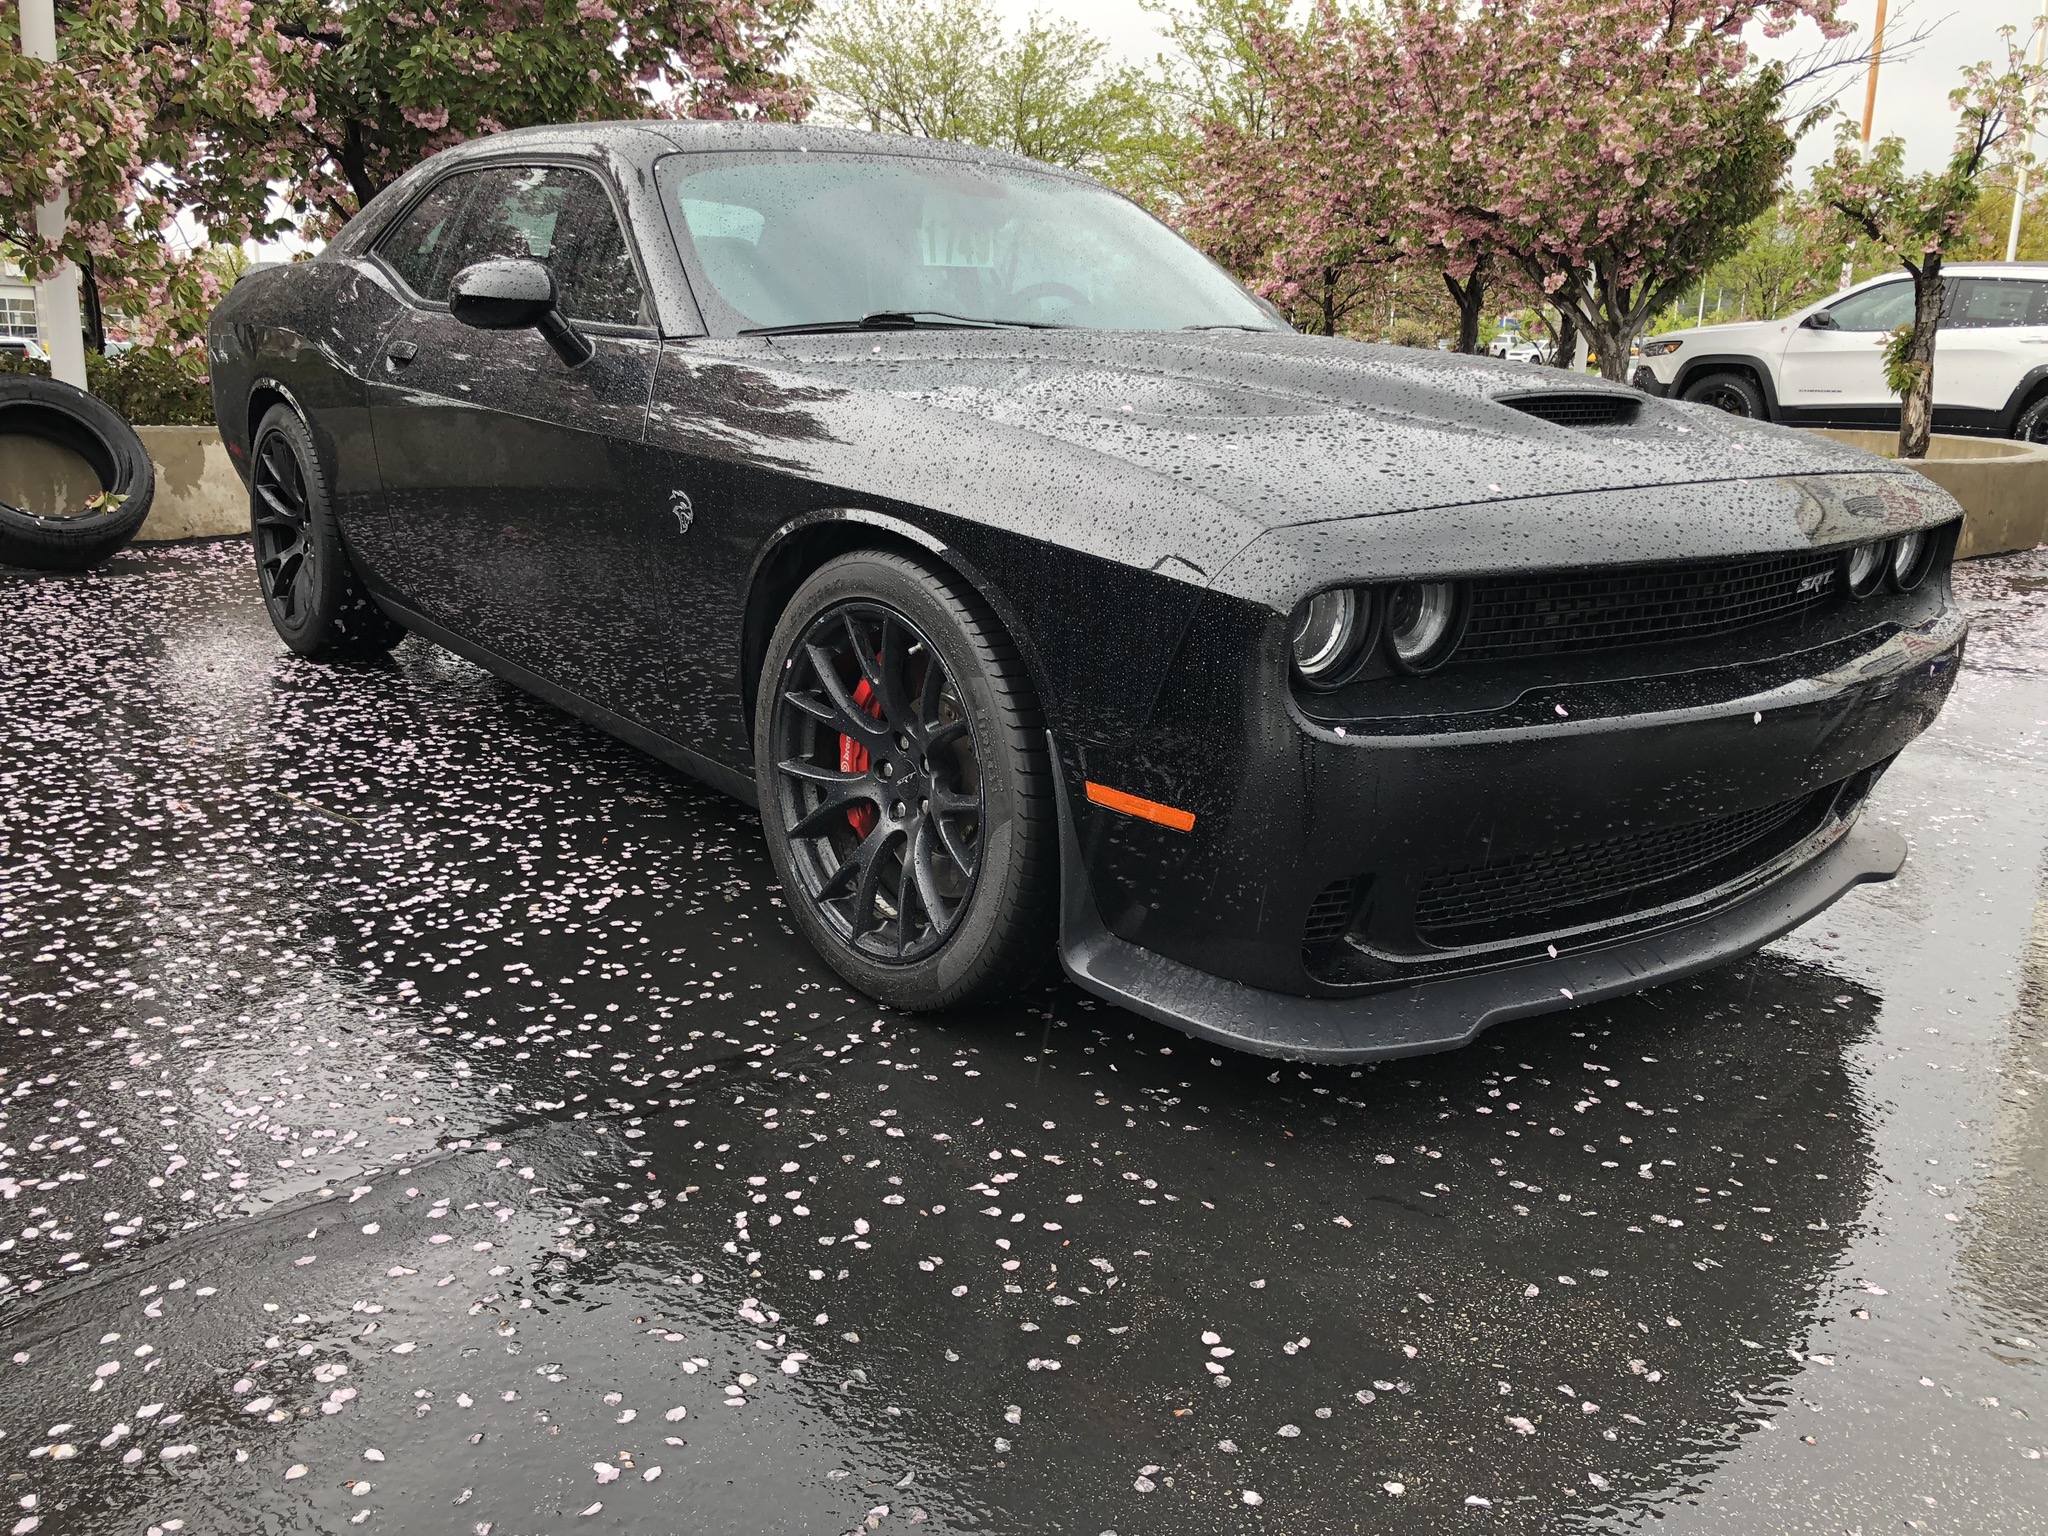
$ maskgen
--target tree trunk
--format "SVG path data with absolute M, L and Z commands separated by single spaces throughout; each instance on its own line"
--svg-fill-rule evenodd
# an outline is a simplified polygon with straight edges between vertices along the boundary
M 1593 329 L 1588 336 L 1597 354 L 1600 375 L 1603 379 L 1616 382 L 1626 382 L 1631 337 L 1611 325 L 1603 324 Z
M 1571 370 L 1577 349 L 1578 334 L 1575 318 L 1567 308 L 1559 307 L 1556 311 L 1556 320 L 1553 327 L 1556 349 L 1551 365 L 1564 370 Z
M 1322 334 L 1331 337 L 1336 336 L 1336 275 L 1334 271 L 1326 268 L 1323 273 L 1322 294 Z
M 1915 275 L 1915 318 L 1906 358 L 1914 376 L 1902 399 L 1897 455 L 1901 459 L 1925 459 L 1931 432 L 1933 381 L 1936 342 L 1945 289 L 1939 254 L 1930 254 Z
M 1459 310 L 1459 331 L 1455 350 L 1462 354 L 1475 354 L 1478 350 L 1478 335 L 1485 297 L 1485 276 L 1483 268 L 1475 268 L 1471 276 L 1461 284 L 1447 272 L 1442 273 L 1444 282 Z
M 83 313 L 85 345 L 90 352 L 104 354 L 106 341 L 104 319 L 99 287 L 93 263 L 89 255 L 81 265 L 81 294 Z

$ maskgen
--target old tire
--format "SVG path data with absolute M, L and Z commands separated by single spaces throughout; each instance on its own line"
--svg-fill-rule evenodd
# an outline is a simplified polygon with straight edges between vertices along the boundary
M 1058 840 L 1049 759 L 1039 706 L 1013 642 L 985 606 L 959 582 L 897 553 L 865 551 L 840 557 L 817 570 L 789 600 L 767 648 L 755 718 L 757 778 L 764 831 L 791 912 L 807 938 L 847 982 L 893 1007 L 932 1010 L 986 1002 L 1036 978 L 1054 952 Z
M 154 466 L 134 429 L 107 404 L 67 384 L 31 376 L 0 376 L 0 436 L 36 439 L 70 451 L 89 464 L 109 505 L 91 511 L 75 509 L 69 515 L 43 516 L 0 500 L 0 563 L 43 570 L 81 570 L 105 560 L 131 540 L 147 518 L 155 490 Z
M 1688 402 L 1706 404 L 1736 416 L 1758 420 L 1768 420 L 1767 408 L 1761 390 L 1754 381 L 1745 375 L 1733 372 L 1716 372 L 1702 377 L 1688 384 L 1681 397 Z
M 273 406 L 258 426 L 251 452 L 251 525 L 261 591 L 267 612 L 281 639 L 298 654 L 318 660 L 357 658 L 385 653 L 405 635 L 404 629 L 375 605 L 350 561 L 335 520 L 323 470 L 306 425 L 289 406 Z

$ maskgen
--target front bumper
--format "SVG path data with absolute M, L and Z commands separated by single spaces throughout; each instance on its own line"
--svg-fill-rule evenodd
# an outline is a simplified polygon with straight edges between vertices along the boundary
M 1254 1054 L 1309 1061 L 1361 1063 L 1462 1047 L 1494 1024 L 1628 994 L 1746 956 L 1818 914 L 1856 884 L 1892 879 L 1904 862 L 1905 844 L 1896 831 L 1846 821 L 1830 844 L 1802 865 L 1751 895 L 1694 921 L 1609 945 L 1497 970 L 1448 976 L 1393 990 L 1346 998 L 1305 997 L 1261 990 L 1205 973 L 1115 936 L 1103 925 L 1087 880 L 1064 785 L 1060 789 L 1063 903 L 1060 946 L 1063 968 L 1076 983 L 1099 996 L 1177 1030 Z

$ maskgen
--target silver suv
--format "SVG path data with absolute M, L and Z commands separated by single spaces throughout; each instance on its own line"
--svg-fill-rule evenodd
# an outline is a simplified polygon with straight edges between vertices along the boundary
M 1632 382 L 1649 393 L 1711 404 L 1732 413 L 1791 425 L 1894 428 L 1900 405 L 1885 383 L 1881 352 L 1890 333 L 1913 318 L 1913 288 L 1903 272 L 1883 274 L 1779 319 L 1669 332 L 1643 342 Z M 2048 263 L 1977 263 L 1946 266 L 1947 295 L 1935 353 L 1935 430 L 2048 442 Z

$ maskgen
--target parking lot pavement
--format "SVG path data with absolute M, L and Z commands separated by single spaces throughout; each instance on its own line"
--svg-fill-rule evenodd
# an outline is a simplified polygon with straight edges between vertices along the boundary
M 722 1531 L 1281 1532 L 1662 1529 L 1672 1532 L 2048 1530 L 2048 886 L 2048 556 L 1978 562 L 1962 579 L 1979 619 L 1965 676 L 1943 720 L 1886 777 L 1870 813 L 1907 831 L 1914 854 L 1899 882 L 1863 891 L 1752 962 L 1621 1002 L 1498 1029 L 1464 1052 L 1368 1069 L 1295 1067 L 1216 1051 L 1050 983 L 1006 1011 L 934 1020 L 888 1014 L 839 986 L 786 926 L 752 814 L 415 640 L 380 667 L 326 670 L 288 656 L 268 631 L 240 543 L 133 552 L 82 578 L 0 574 L 0 1432 L 13 1531 Z

